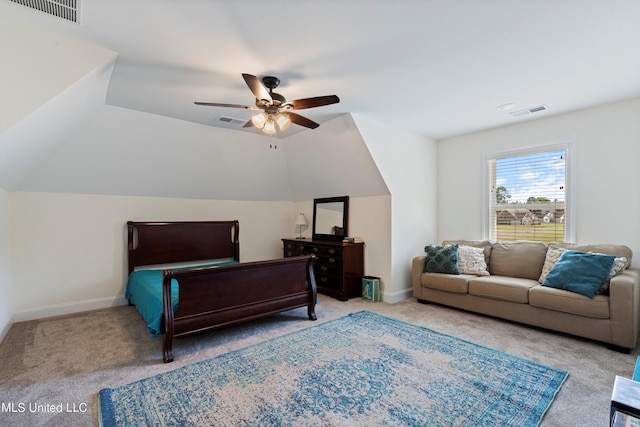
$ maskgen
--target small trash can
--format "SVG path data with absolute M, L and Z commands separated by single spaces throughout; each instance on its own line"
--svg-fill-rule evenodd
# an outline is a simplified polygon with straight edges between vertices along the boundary
M 380 289 L 380 278 L 371 276 L 363 276 L 362 281 L 362 296 L 363 300 L 373 302 L 378 302 L 381 300 Z

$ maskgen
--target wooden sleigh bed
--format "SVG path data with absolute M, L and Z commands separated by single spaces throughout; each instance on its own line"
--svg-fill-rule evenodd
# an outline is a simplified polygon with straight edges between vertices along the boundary
M 147 323 L 151 336 L 164 334 L 163 347 L 163 360 L 170 363 L 173 359 L 172 348 L 174 338 L 215 329 L 256 319 L 292 309 L 306 306 L 309 320 L 316 320 L 315 307 L 317 295 L 313 266 L 314 255 L 243 263 L 239 263 L 239 221 L 155 222 L 136 222 L 128 221 L 128 270 L 129 274 L 126 295 L 131 305 L 135 305 Z

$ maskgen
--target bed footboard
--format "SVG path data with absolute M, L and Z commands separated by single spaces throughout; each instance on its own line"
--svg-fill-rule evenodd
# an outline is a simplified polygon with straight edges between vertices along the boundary
M 200 268 L 185 270 L 166 270 L 163 275 L 163 316 L 164 326 L 163 359 L 165 363 L 173 361 L 172 346 L 174 338 L 245 322 L 295 308 L 307 306 L 308 318 L 316 321 L 315 308 L 317 293 L 313 267 L 314 255 L 304 256 L 236 264 L 207 268 Z M 173 313 L 171 290 L 171 279 L 177 279 L 179 288 L 179 306 L 177 312 Z

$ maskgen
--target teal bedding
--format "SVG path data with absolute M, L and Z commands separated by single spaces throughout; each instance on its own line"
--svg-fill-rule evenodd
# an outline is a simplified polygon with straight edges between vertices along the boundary
M 129 300 L 131 304 L 135 305 L 145 321 L 146 321 L 149 333 L 153 337 L 163 334 L 162 327 L 163 307 L 162 286 L 163 270 L 139 270 L 131 273 L 128 279 L 125 297 Z M 171 287 L 172 303 L 174 313 L 178 312 L 179 300 L 179 295 L 178 282 L 173 278 Z M 181 270 L 193 268 L 211 267 L 229 264 L 234 264 L 238 261 L 230 260 L 225 260 L 196 266 L 176 268 L 172 270 Z

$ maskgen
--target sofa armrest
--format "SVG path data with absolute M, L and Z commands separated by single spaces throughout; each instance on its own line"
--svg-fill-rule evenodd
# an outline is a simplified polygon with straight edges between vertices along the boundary
M 413 292 L 413 296 L 419 299 L 422 299 L 422 293 L 421 276 L 423 272 L 426 258 L 426 255 L 420 255 L 422 256 L 417 256 L 412 259 L 412 276 Z
M 640 269 L 627 269 L 611 279 L 609 293 L 610 315 L 612 326 L 612 344 L 626 348 L 635 348 L 637 344 L 640 331 Z

